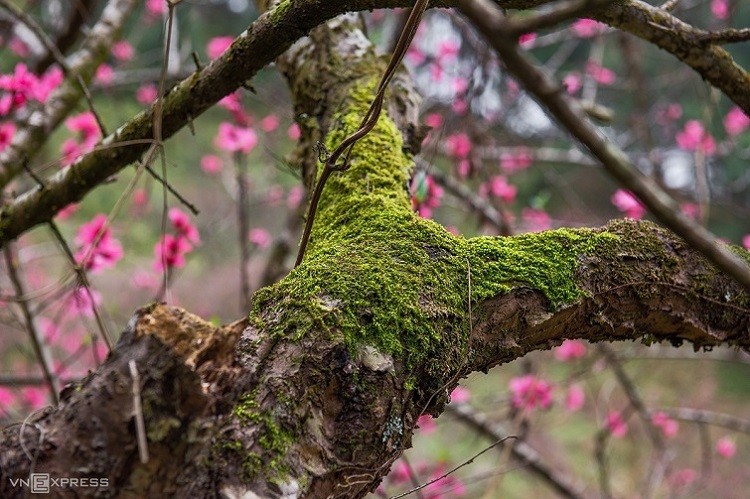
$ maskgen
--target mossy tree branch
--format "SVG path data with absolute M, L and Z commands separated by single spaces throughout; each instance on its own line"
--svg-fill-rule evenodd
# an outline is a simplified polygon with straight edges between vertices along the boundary
M 350 170 L 333 176 L 324 191 L 307 258 L 281 282 L 257 293 L 249 318 L 219 328 L 178 308 L 155 304 L 136 312 L 113 353 L 95 373 L 63 391 L 61 406 L 25 426 L 7 428 L 0 443 L 0 496 L 21 498 L 24 489 L 12 488 L 7 478 L 26 478 L 31 470 L 55 475 L 107 477 L 110 486 L 76 492 L 131 497 L 362 497 L 377 484 L 410 441 L 417 419 L 423 412 L 439 415 L 459 377 L 554 346 L 571 337 L 592 340 L 689 341 L 701 348 L 721 344 L 750 348 L 750 296 L 677 238 L 651 224 L 623 220 L 600 229 L 559 230 L 513 237 L 463 239 L 412 212 L 405 183 L 412 165 L 410 148 L 403 145 L 410 126 L 409 107 L 397 103 L 417 101 L 405 75 L 389 93 L 388 113 L 353 150 Z M 317 106 L 310 124 L 330 147 L 358 126 L 385 64 L 367 46 L 348 42 L 360 38 L 354 18 L 346 18 L 312 34 L 313 43 L 287 71 L 298 107 Z M 133 358 L 139 366 L 150 461 L 143 466 L 138 460 L 128 362 Z M 322 57 L 334 48 L 350 47 L 354 52 L 339 51 L 334 58 Z

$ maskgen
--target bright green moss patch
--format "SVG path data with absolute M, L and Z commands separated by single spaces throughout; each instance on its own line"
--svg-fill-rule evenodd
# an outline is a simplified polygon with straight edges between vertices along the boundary
M 521 285 L 539 289 L 556 306 L 577 299 L 582 293 L 574 281 L 579 255 L 610 245 L 617 236 L 586 230 L 561 230 L 509 238 L 479 238 L 468 240 L 453 236 L 438 224 L 421 218 L 412 211 L 407 187 L 412 160 L 403 152 L 401 135 L 393 122 L 382 115 L 377 126 L 353 147 L 350 170 L 332 175 L 323 191 L 309 247 L 302 264 L 275 286 L 262 290 L 256 295 L 253 319 L 258 326 L 267 328 L 279 336 L 296 339 L 308 334 L 326 335 L 330 338 L 342 337 L 353 353 L 358 345 L 371 345 L 412 365 L 426 359 L 438 349 L 452 352 L 449 364 L 458 363 L 468 337 L 469 300 L 476 303 Z M 327 148 L 332 151 L 348 135 L 358 128 L 374 94 L 375 80 L 352 89 L 348 101 L 349 107 L 335 117 L 336 129 L 327 137 Z M 435 367 L 445 373 L 453 364 Z

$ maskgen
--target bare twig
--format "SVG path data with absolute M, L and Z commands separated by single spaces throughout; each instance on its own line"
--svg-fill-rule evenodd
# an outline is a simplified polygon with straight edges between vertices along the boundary
M 238 240 L 240 251 L 240 288 L 241 292 L 240 297 L 241 302 L 239 307 L 244 314 L 249 310 L 251 299 L 250 278 L 248 269 L 250 258 L 250 244 L 248 238 L 249 231 L 248 192 L 249 180 L 247 170 L 247 156 L 241 153 L 236 153 L 234 157 L 235 161 L 236 182 L 238 191 L 237 207 L 238 233 Z
M 148 442 L 147 441 L 144 417 L 142 405 L 140 379 L 135 360 L 131 359 L 128 363 L 132 381 L 133 408 L 136 425 L 136 433 L 139 452 L 139 456 L 141 464 L 147 464 L 149 460 Z

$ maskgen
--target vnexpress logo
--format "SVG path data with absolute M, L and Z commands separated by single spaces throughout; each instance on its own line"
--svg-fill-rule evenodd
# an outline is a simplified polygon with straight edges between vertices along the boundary
M 50 493 L 52 488 L 65 488 L 72 489 L 88 487 L 109 487 L 108 478 L 88 477 L 81 478 L 73 477 L 52 477 L 47 473 L 31 473 L 28 479 L 9 479 L 11 486 L 29 488 L 31 493 L 45 494 Z

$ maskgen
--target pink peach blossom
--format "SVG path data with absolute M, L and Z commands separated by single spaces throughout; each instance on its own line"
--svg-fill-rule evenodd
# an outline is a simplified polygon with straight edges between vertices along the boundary
M 724 126 L 726 131 L 729 136 L 736 136 L 747 130 L 750 126 L 750 118 L 743 110 L 736 106 L 728 112 L 723 121 Z
M 552 396 L 552 388 L 549 383 L 531 374 L 512 378 L 509 383 L 509 387 L 512 394 L 512 401 L 515 408 L 526 410 L 533 410 L 537 408 L 546 409 L 550 407 L 553 401 Z
M 132 45 L 128 41 L 122 40 L 114 43 L 111 50 L 113 57 L 119 61 L 124 62 L 132 60 L 134 56 L 134 50 Z
M 210 59 L 214 59 L 220 56 L 223 52 L 227 50 L 233 41 L 233 37 L 229 36 L 221 36 L 212 38 L 208 43 L 206 49 L 207 54 Z
M 627 422 L 623 419 L 621 413 L 618 411 L 610 411 L 606 419 L 606 427 L 610 432 L 613 437 L 618 438 L 622 438 L 626 436 L 628 432 L 628 426 Z
M 148 105 L 152 103 L 157 99 L 158 95 L 158 90 L 155 84 L 150 83 L 147 83 L 140 85 L 136 92 L 136 98 L 138 102 L 144 105 Z
M 271 242 L 271 237 L 268 231 L 262 228 L 255 228 L 251 229 L 248 235 L 248 239 L 251 243 L 260 248 L 263 249 L 267 248 Z
M 630 218 L 639 219 L 643 217 L 646 211 L 645 207 L 640 202 L 633 194 L 628 191 L 622 189 L 618 189 L 611 198 L 612 204 L 620 211 Z
M 570 386 L 567 392 L 564 404 L 567 411 L 572 412 L 576 412 L 580 410 L 583 406 L 585 402 L 585 393 L 582 387 L 578 384 Z
M 587 351 L 585 343 L 580 340 L 565 340 L 559 347 L 555 348 L 554 353 L 556 359 L 562 361 L 568 361 L 578 359 L 584 357 Z
M 205 155 L 201 158 L 200 165 L 201 169 L 206 173 L 211 175 L 219 173 L 222 169 L 223 165 L 222 161 L 220 157 L 215 155 Z
M 721 437 L 716 443 L 716 451 L 718 455 L 725 459 L 731 459 L 736 453 L 736 444 L 731 438 L 727 437 Z

